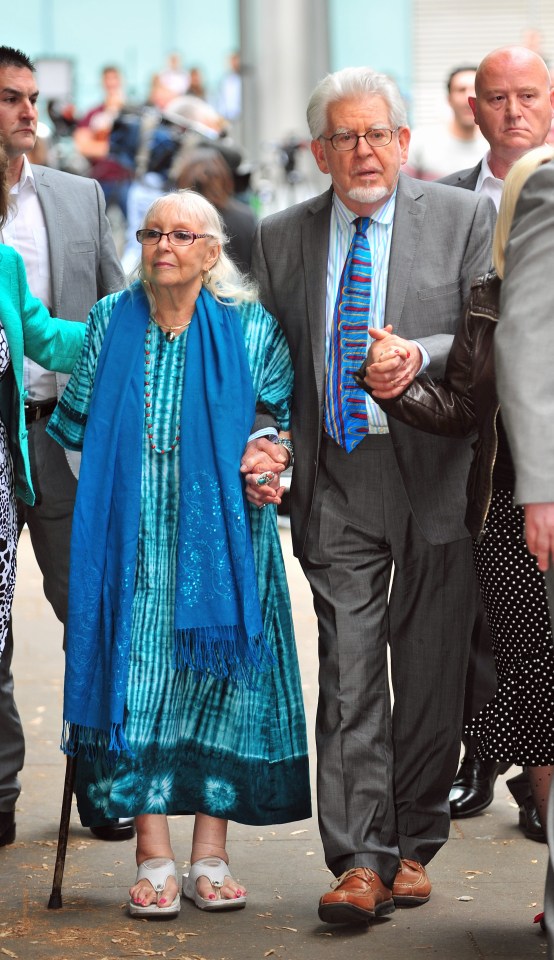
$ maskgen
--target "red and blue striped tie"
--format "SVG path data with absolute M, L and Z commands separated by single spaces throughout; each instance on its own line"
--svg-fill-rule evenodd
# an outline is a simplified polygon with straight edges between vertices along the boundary
M 367 354 L 367 346 L 372 276 L 372 266 L 371 253 L 367 237 L 370 219 L 361 217 L 354 220 L 355 231 L 342 274 L 334 312 L 332 332 L 328 358 L 325 406 L 325 431 L 349 453 L 363 438 L 367 433 L 368 424 L 366 408 L 366 394 L 354 381 L 353 374 L 361 365 Z

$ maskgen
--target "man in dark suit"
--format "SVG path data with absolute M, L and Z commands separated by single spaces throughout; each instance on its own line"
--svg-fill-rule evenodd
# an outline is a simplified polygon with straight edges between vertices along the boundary
M 478 67 L 475 83 L 475 97 L 468 97 L 476 123 L 490 146 L 490 152 L 473 168 L 459 171 L 443 178 L 441 182 L 490 195 L 498 209 L 504 180 L 511 166 L 527 151 L 544 143 L 550 129 L 553 99 L 549 71 L 541 57 L 527 48 L 515 46 L 498 49 L 487 55 Z
M 292 428 L 296 454 L 291 493 L 291 528 L 295 552 L 311 585 L 319 625 L 320 689 L 317 722 L 319 822 L 327 864 L 340 881 L 320 900 L 320 918 L 329 922 L 369 921 L 401 905 L 427 902 L 432 890 L 425 866 L 449 836 L 448 793 L 457 765 L 463 692 L 458 678 L 465 672 L 471 624 L 477 596 L 469 540 L 464 527 L 465 481 L 471 452 L 465 443 L 434 437 L 388 421 L 348 375 L 342 392 L 358 404 L 358 442 L 350 452 L 333 438 L 335 413 L 330 402 L 329 344 L 334 342 L 343 302 L 341 276 L 355 230 L 367 240 L 374 278 L 360 301 L 361 327 L 394 325 L 401 351 L 381 364 L 400 389 L 408 376 L 426 371 L 441 374 L 472 278 L 488 268 L 495 208 L 487 199 L 401 176 L 410 138 L 404 105 L 394 82 L 368 68 L 351 68 L 326 77 L 315 89 L 308 108 L 313 154 L 320 170 L 332 178 L 330 191 L 262 221 L 255 239 L 253 267 L 265 306 L 279 319 L 288 340 L 295 370 Z M 260 505 L 273 494 L 255 483 L 256 472 L 271 464 L 271 443 L 257 439 L 245 455 L 250 500 Z M 391 715 L 386 648 L 390 646 L 394 710 Z
M 498 210 L 505 177 L 513 164 L 527 151 L 544 143 L 551 126 L 553 96 L 548 68 L 540 56 L 524 47 L 515 46 L 498 49 L 487 55 L 478 67 L 475 84 L 475 97 L 468 98 L 476 121 L 491 149 L 474 168 L 457 172 L 441 180 L 445 183 L 490 196 Z M 450 794 L 451 816 L 456 819 L 473 816 L 487 808 L 493 800 L 495 780 L 506 767 L 494 760 L 480 760 L 476 754 L 476 744 L 471 738 L 463 736 L 464 755 Z M 466 684 L 464 708 L 464 722 L 469 723 L 491 699 L 496 689 L 496 673 L 486 621 L 481 610 L 473 633 Z M 508 785 L 519 807 L 519 825 L 528 839 L 545 840 L 533 799 L 526 771 L 508 781 Z
M 124 286 L 124 278 L 113 243 L 101 190 L 96 181 L 29 164 L 24 152 L 33 149 L 36 137 L 38 91 L 33 64 L 23 52 L 2 45 L 0 49 L 0 136 L 9 159 L 8 179 L 11 186 L 12 214 L 3 230 L 2 241 L 16 248 L 23 257 L 31 290 L 57 317 L 85 321 L 92 305 L 103 296 Z M 59 620 L 66 622 L 70 533 L 76 487 L 77 455 L 68 455 L 45 433 L 48 419 L 67 380 L 26 360 L 24 379 L 26 394 L 25 404 L 31 472 L 36 498 L 33 508 L 18 500 L 18 531 L 28 525 L 34 552 L 43 576 L 44 592 Z M 18 774 L 23 767 L 25 747 L 24 734 L 15 702 L 12 671 L 13 636 L 9 629 L 0 670 L 0 847 L 15 840 L 15 807 L 20 789 Z M 107 824 L 100 832 L 109 838 L 133 836 L 133 821 L 124 824 Z

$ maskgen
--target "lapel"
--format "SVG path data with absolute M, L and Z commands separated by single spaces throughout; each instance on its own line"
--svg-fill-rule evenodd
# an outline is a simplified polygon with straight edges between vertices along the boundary
M 64 271 L 64 234 L 60 210 L 57 201 L 55 189 L 49 181 L 47 168 L 33 165 L 33 170 L 38 197 L 43 211 L 48 237 L 52 301 L 52 309 L 53 315 L 60 315 L 59 307 L 61 295 Z
M 455 185 L 459 187 L 474 191 L 480 174 L 482 160 L 464 177 L 461 177 Z
M 385 324 L 393 324 L 394 332 L 400 334 L 399 326 L 407 294 L 413 263 L 418 247 L 426 209 L 426 202 L 421 182 L 400 174 L 397 193 L 388 274 L 385 313 Z M 400 335 L 407 336 L 407 331 Z
M 440 179 L 437 182 L 450 186 L 460 187 L 469 190 L 474 191 L 481 171 L 482 161 L 478 161 L 480 162 L 473 168 L 464 169 Z
M 327 275 L 329 236 L 332 196 L 332 187 L 324 194 L 317 197 L 309 207 L 308 214 L 301 227 L 301 241 L 305 278 L 309 336 L 319 403 L 323 405 L 325 384 L 325 353 Z

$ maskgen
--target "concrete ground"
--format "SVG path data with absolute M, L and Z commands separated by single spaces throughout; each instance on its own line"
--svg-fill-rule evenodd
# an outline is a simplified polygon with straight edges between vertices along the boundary
M 439 958 L 443 960 L 531 960 L 546 956 L 546 941 L 532 917 L 541 910 L 546 860 L 546 846 L 526 840 L 517 829 L 517 811 L 501 778 L 492 805 L 482 816 L 452 824 L 450 840 L 429 867 L 434 889 L 430 903 L 418 908 L 400 910 L 370 927 L 327 926 L 318 922 L 317 901 L 332 879 L 324 864 L 316 819 L 265 829 L 231 825 L 228 849 L 234 872 L 251 891 L 247 908 L 235 913 L 205 914 L 185 900 L 178 919 L 164 922 L 132 921 L 126 914 L 127 890 L 134 877 L 134 844 L 98 842 L 72 815 L 61 911 L 47 910 L 53 874 L 65 764 L 58 747 L 62 699 L 63 659 L 60 628 L 42 594 L 41 581 L 25 531 L 20 544 L 18 577 L 14 615 L 17 652 L 14 665 L 17 699 L 27 737 L 27 760 L 22 776 L 23 789 L 17 809 L 17 836 L 14 845 L 0 849 L 0 959 L 55 960 L 163 957 L 172 960 L 301 960 Z M 313 755 L 313 729 L 317 689 L 316 626 L 306 582 L 291 554 L 289 532 L 281 531 L 288 568 Z M 171 831 L 179 868 L 185 865 L 190 848 L 191 818 L 172 817 Z

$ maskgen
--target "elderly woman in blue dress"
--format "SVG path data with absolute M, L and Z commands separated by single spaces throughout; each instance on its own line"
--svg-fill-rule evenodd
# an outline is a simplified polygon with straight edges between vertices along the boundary
M 83 823 L 94 824 L 95 818 L 136 817 L 138 878 L 130 890 L 130 914 L 137 917 L 171 917 L 180 911 L 179 887 L 167 816 L 195 813 L 190 869 L 183 879 L 182 893 L 204 910 L 244 907 L 246 889 L 232 877 L 226 852 L 227 819 L 249 824 L 282 823 L 311 816 L 305 723 L 290 608 L 273 504 L 262 510 L 246 502 L 239 464 L 259 408 L 271 412 L 287 437 L 292 371 L 286 343 L 275 320 L 257 303 L 255 291 L 240 275 L 225 254 L 222 224 L 214 207 L 193 191 L 180 191 L 154 201 L 137 236 L 143 248 L 139 277 L 127 290 L 101 300 L 91 311 L 82 356 L 48 429 L 67 448 L 84 450 L 73 525 L 64 720 L 64 750 L 79 754 L 77 793 Z M 289 441 L 281 447 L 285 467 L 289 456 Z M 273 497 L 278 500 L 278 478 L 272 479 Z

